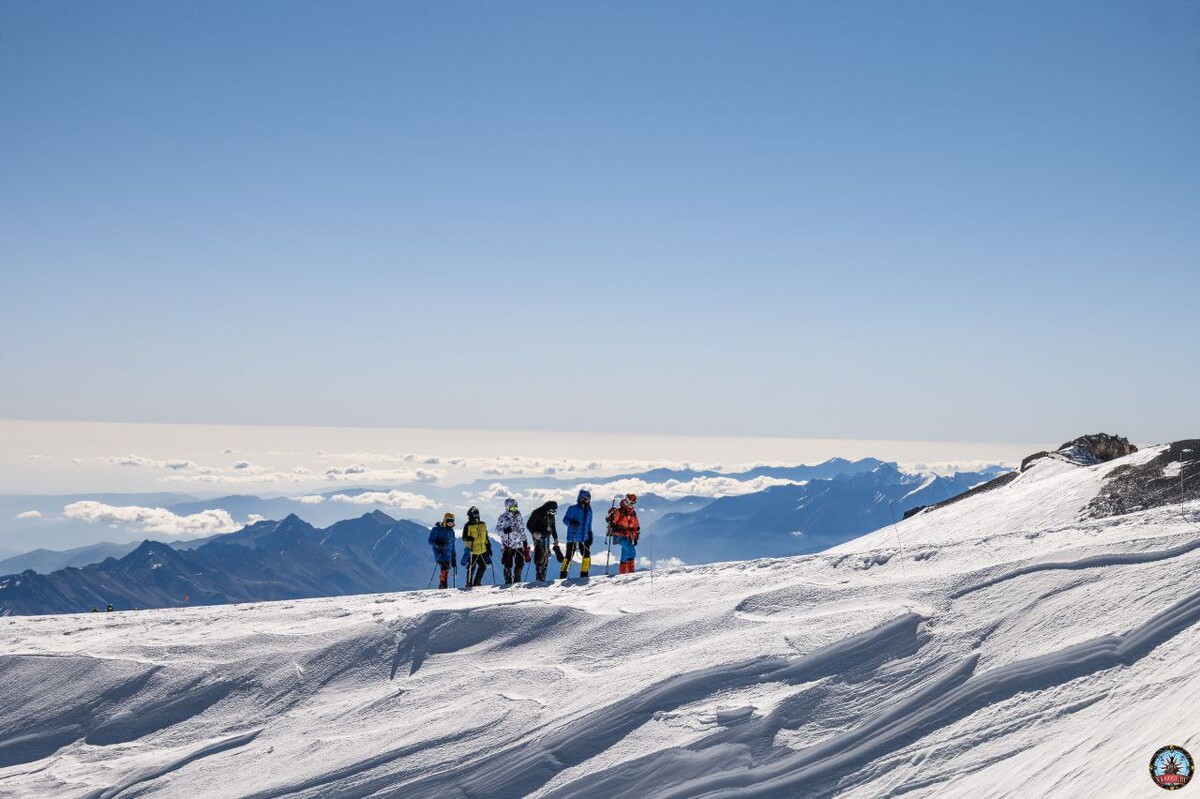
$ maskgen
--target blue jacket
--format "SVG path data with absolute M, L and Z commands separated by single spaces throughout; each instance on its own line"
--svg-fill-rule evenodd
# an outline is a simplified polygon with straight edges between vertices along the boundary
M 446 561 L 453 564 L 456 556 L 455 537 L 453 531 L 445 528 L 441 523 L 437 523 L 431 529 L 428 542 L 433 547 L 434 560 L 438 562 Z
M 583 542 L 592 537 L 592 526 L 593 512 L 590 506 L 584 507 L 578 503 L 571 506 L 563 517 L 563 521 L 567 528 L 567 542 Z

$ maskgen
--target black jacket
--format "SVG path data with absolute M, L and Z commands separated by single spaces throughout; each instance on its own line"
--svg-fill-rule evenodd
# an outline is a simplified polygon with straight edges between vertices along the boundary
M 549 511 L 552 509 L 557 510 L 557 502 L 550 501 L 532 511 L 526 521 L 526 529 L 535 536 L 542 537 L 551 536 L 556 543 L 558 539 L 556 527 L 555 515 Z

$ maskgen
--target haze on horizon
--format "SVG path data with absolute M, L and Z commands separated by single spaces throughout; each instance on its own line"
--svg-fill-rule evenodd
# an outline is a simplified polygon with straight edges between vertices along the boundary
M 1155 443 L 1195 435 L 1195 317 L 1180 301 L 1200 295 L 1200 150 L 1200 19 L 1192 2 L 1073 3 L 700 3 L 324 4 L 7 3 L 0 6 L 0 100 L 11 123 L 0 127 L 0 324 L 0 419 L 560 431 L 610 434 L 1055 443 L 1100 429 Z
M 659 436 L 523 431 L 463 431 L 398 429 L 135 424 L 0 420 L 0 494 L 59 494 L 87 492 L 169 492 L 211 496 L 239 493 L 295 495 L 363 486 L 439 484 L 446 487 L 482 478 L 501 480 L 517 477 L 579 477 L 635 472 L 662 467 L 729 472 L 764 464 L 814 464 L 837 457 L 853 460 L 870 457 L 896 461 L 916 471 L 965 471 L 992 465 L 1015 466 L 1026 454 L 1060 443 L 930 442 L 877 440 Z

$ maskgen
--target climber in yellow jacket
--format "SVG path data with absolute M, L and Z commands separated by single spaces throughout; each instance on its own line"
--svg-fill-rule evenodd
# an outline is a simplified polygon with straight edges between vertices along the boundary
M 463 565 L 467 566 L 467 586 L 479 586 L 491 560 L 492 547 L 486 524 L 480 520 L 480 513 L 477 507 L 472 506 L 467 513 L 468 520 L 463 529 L 462 536 L 464 543 Z

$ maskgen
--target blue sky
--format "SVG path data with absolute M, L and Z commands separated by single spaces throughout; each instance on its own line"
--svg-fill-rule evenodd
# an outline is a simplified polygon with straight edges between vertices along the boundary
M 1200 295 L 1200 7 L 1191 2 L 821 3 L 55 3 L 0 4 L 0 336 L 0 418 L 560 430 L 947 440 L 1056 441 L 1101 428 L 1149 441 L 1196 435 L 1195 298 Z

